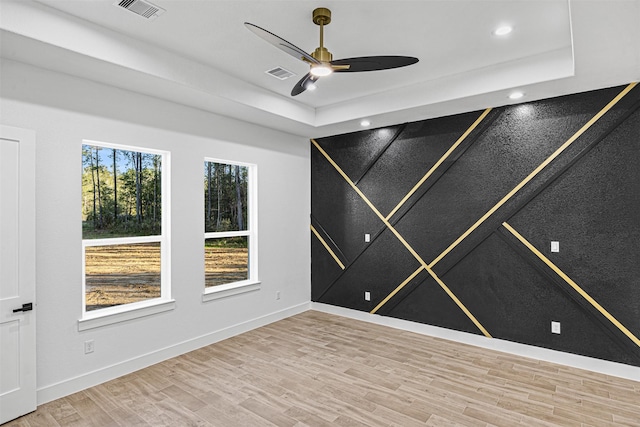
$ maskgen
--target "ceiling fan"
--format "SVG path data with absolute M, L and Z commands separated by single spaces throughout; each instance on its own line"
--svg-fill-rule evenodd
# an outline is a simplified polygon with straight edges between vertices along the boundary
M 320 45 L 313 53 L 309 54 L 286 40 L 258 26 L 247 22 L 243 24 L 254 33 L 274 46 L 310 65 L 310 70 L 294 87 L 291 92 L 291 96 L 295 96 L 311 88 L 320 77 L 328 76 L 334 72 L 358 72 L 384 70 L 407 66 L 418 62 L 418 58 L 403 56 L 375 56 L 359 57 L 335 60 L 328 49 L 324 47 L 324 26 L 331 22 L 331 11 L 326 8 L 317 8 L 313 11 L 312 18 L 313 22 L 320 26 Z

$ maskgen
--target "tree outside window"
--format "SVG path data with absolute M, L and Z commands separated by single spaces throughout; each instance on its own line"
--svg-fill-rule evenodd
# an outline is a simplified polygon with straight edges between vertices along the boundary
M 254 212 L 251 195 L 252 187 L 251 183 L 253 166 L 213 160 L 204 160 L 204 218 L 205 288 L 236 283 L 241 284 L 254 279 L 256 269 L 252 267 L 252 247 L 255 243 L 254 228 L 252 224 Z
M 166 187 L 163 167 L 167 154 L 151 150 L 145 151 L 114 145 L 91 142 L 82 145 L 82 221 L 84 264 L 84 307 L 87 312 L 160 298 L 168 298 L 168 280 L 163 270 L 168 249 L 165 242 L 167 231 L 163 225 L 164 203 L 162 189 Z

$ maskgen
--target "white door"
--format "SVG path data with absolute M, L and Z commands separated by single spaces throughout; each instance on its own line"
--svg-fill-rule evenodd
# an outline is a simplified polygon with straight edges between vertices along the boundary
M 36 409 L 36 348 L 35 287 L 35 135 L 33 131 L 0 125 L 0 424 L 18 417 Z

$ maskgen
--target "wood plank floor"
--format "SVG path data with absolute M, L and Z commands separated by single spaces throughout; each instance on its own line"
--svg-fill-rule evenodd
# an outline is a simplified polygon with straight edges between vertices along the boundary
M 309 311 L 181 356 L 41 406 L 33 413 L 7 424 L 6 427 L 31 426 L 407 426 L 640 426 L 640 383 L 632 381 L 460 344 L 314 311 Z

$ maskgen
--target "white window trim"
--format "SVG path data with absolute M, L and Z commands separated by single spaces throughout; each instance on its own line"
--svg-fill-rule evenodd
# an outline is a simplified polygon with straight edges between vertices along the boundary
M 257 181 L 257 165 L 248 163 L 205 157 L 204 161 L 209 162 L 248 167 L 248 172 L 247 205 L 248 219 L 247 230 L 219 232 L 204 232 L 204 239 L 244 236 L 247 236 L 249 241 L 248 250 L 249 261 L 248 272 L 249 279 L 205 288 L 202 295 L 202 301 L 205 302 L 225 298 L 231 296 L 255 291 L 261 289 L 261 283 L 258 278 L 258 232 Z M 202 209 L 202 222 L 204 230 L 204 209 Z M 203 286 L 204 284 L 204 273 L 203 275 Z
M 175 309 L 175 300 L 157 298 L 118 306 L 101 309 L 94 316 L 91 311 L 81 319 L 78 320 L 78 330 L 82 331 L 114 324 L 143 317 L 148 316 Z M 126 306 L 126 310 L 121 309 Z
M 245 280 L 245 281 L 234 282 L 227 284 L 214 286 L 206 289 L 202 296 L 202 301 L 205 302 L 224 298 L 245 293 L 256 291 L 261 289 L 261 282 Z
M 82 316 L 78 321 L 78 330 L 80 331 L 110 325 L 175 309 L 175 301 L 171 297 L 171 228 L 171 156 L 169 151 L 152 149 L 144 147 L 115 144 L 92 140 L 83 140 L 81 145 L 89 145 L 122 150 L 139 152 L 158 155 L 162 157 L 161 191 L 162 197 L 161 201 L 162 211 L 161 225 L 162 235 L 144 236 L 82 240 Z M 161 297 L 133 303 L 119 305 L 88 312 L 86 310 L 86 283 L 85 266 L 86 260 L 85 247 L 137 243 L 151 243 L 160 241 L 161 261 Z

